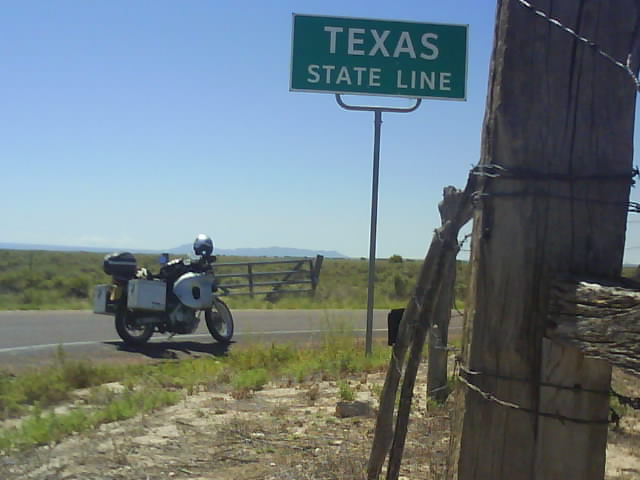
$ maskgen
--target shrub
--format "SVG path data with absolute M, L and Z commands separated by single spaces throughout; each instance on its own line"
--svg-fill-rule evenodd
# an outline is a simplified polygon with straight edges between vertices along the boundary
M 406 297 L 408 293 L 408 282 L 406 278 L 399 274 L 395 274 L 393 277 L 393 297 L 398 299 L 402 299 Z
M 232 386 L 234 390 L 233 396 L 237 398 L 245 398 L 250 396 L 251 392 L 259 390 L 268 382 L 268 372 L 263 368 L 257 368 L 238 373 L 232 380 Z
M 339 398 L 343 401 L 353 401 L 355 398 L 355 393 L 353 389 L 350 385 L 348 381 L 340 381 L 338 384 L 339 394 Z
M 75 252 L 44 252 L 0 250 L 0 309 L 14 309 L 91 308 L 90 298 L 94 285 L 108 283 L 112 280 L 101 271 L 104 254 Z M 229 299 L 230 310 L 250 308 L 289 309 L 363 308 L 367 301 L 368 259 L 329 259 L 324 260 L 317 289 L 313 294 L 282 294 L 276 303 L 266 302 L 263 296 L 235 296 Z M 406 301 L 419 273 L 421 262 L 404 259 L 395 253 L 388 260 L 376 262 L 376 308 L 396 308 L 399 301 Z M 468 262 L 458 262 L 456 297 L 459 301 L 463 297 L 469 275 Z M 157 272 L 157 255 L 136 254 L 138 264 Z M 231 263 L 265 259 L 252 257 L 226 257 L 220 262 Z M 240 267 L 219 267 L 218 273 L 223 274 L 241 271 Z M 259 271 L 277 271 L 283 267 L 276 265 L 264 265 Z M 272 280 L 281 279 L 282 275 L 276 275 Z M 396 281 L 394 275 L 400 275 Z

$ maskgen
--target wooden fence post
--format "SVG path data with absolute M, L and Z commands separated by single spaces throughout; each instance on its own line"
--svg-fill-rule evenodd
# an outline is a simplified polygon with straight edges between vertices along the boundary
M 604 474 L 610 368 L 604 361 L 587 359 L 576 348 L 559 346 L 544 337 L 552 275 L 566 272 L 612 278 L 620 274 L 632 167 L 632 143 L 636 88 L 628 72 L 600 54 L 599 49 L 624 62 L 636 47 L 640 8 L 638 0 L 607 2 L 592 0 L 537 0 L 535 6 L 598 45 L 590 45 L 533 11 L 530 3 L 519 0 L 499 0 L 480 164 L 475 170 L 483 178 L 477 193 L 472 244 L 470 293 L 466 313 L 457 410 L 452 429 L 448 478 L 507 480 L 601 480 Z
M 475 188 L 475 178 L 470 178 L 465 190 L 461 192 L 450 186 L 444 188 L 443 201 L 439 204 L 442 226 L 436 230 L 419 274 L 416 286 L 404 312 L 399 327 L 396 342 L 393 346 L 389 365 L 380 397 L 380 403 L 367 470 L 367 480 L 377 480 L 393 440 L 396 445 L 394 463 L 398 469 L 402 454 L 413 390 L 413 386 L 406 383 L 415 381 L 415 371 L 412 377 L 405 372 L 405 384 L 403 388 L 406 400 L 400 402 L 404 411 L 396 421 L 402 423 L 400 432 L 394 431 L 393 422 L 396 395 L 404 366 L 407 349 L 412 345 L 413 359 L 421 354 L 422 344 L 416 349 L 416 330 L 425 334 L 429 327 L 436 298 L 441 286 L 440 279 L 447 270 L 449 263 L 455 264 L 455 256 L 458 250 L 457 236 L 460 228 L 471 219 L 469 195 Z M 398 474 L 397 470 L 390 478 Z M 425 341 L 423 336 L 419 342 Z
M 448 330 L 455 293 L 456 269 L 456 262 L 453 262 L 441 279 L 442 285 L 437 300 L 429 336 L 429 342 L 427 372 L 427 396 L 439 402 L 445 401 L 449 393 L 447 384 L 448 378 L 447 373 L 448 352 L 447 348 L 448 338 Z

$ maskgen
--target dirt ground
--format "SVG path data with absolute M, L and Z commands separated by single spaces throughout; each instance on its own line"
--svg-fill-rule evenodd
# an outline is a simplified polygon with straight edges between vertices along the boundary
M 237 399 L 224 390 L 200 392 L 186 397 L 181 403 L 150 414 L 103 426 L 92 432 L 74 436 L 56 445 L 41 447 L 19 454 L 0 458 L 0 478 L 4 480 L 143 480 L 166 479 L 212 480 L 289 479 L 293 480 L 322 479 L 362 479 L 370 448 L 375 420 L 372 414 L 345 418 L 335 416 L 339 395 L 336 382 L 318 382 L 295 386 L 271 385 L 249 398 Z M 449 404 L 442 407 L 427 405 L 424 384 L 418 383 L 401 476 L 406 479 L 443 479 L 449 438 Z M 640 479 L 640 411 L 627 410 L 618 428 L 611 426 L 607 453 L 607 479 Z M 351 386 L 360 402 L 369 402 L 375 408 L 383 378 L 382 373 L 351 379 Z M 614 384 L 624 395 L 640 394 L 639 379 L 616 372 Z M 78 392 L 78 402 L 82 401 L 83 392 Z M 418 378 L 425 378 L 425 371 Z

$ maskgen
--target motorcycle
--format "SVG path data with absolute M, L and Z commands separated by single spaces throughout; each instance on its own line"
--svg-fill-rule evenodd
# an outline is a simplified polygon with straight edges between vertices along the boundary
M 129 252 L 106 255 L 102 269 L 112 277 L 112 285 L 97 285 L 94 292 L 94 313 L 115 315 L 115 329 L 125 344 L 136 346 L 146 343 L 155 332 L 174 334 L 191 334 L 197 329 L 203 316 L 212 338 L 223 344 L 230 344 L 234 331 L 233 315 L 225 303 L 216 295 L 217 285 L 213 267 L 216 258 L 213 254 L 213 242 L 205 235 L 199 235 L 194 242 L 194 252 L 199 258 L 195 260 L 187 258 L 168 261 L 167 255 L 163 254 L 159 273 L 155 275 L 143 268 L 138 269 L 135 257 Z

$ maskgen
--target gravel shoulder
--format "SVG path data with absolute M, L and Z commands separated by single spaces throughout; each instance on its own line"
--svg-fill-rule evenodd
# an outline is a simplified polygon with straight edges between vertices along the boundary
M 26 452 L 0 458 L 0 478 L 7 480 L 127 480 L 172 478 L 196 480 L 305 479 L 341 479 L 362 478 L 369 452 L 375 424 L 374 412 L 384 374 L 350 378 L 350 384 L 358 400 L 373 407 L 368 415 L 343 418 L 335 414 L 340 395 L 336 382 L 319 381 L 296 385 L 271 385 L 247 398 L 235 398 L 223 389 L 196 392 L 174 406 L 128 420 L 104 425 L 89 433 L 73 436 L 55 445 L 39 447 Z M 418 382 L 401 475 L 406 479 L 437 479 L 444 473 L 449 439 L 450 402 L 442 406 L 426 403 L 424 383 Z M 607 452 L 607 480 L 627 480 L 640 478 L 640 412 L 628 409 L 623 416 L 619 427 L 611 427 Z M 616 371 L 614 384 L 624 395 L 640 394 L 638 379 Z M 418 379 L 427 378 L 423 367 Z

